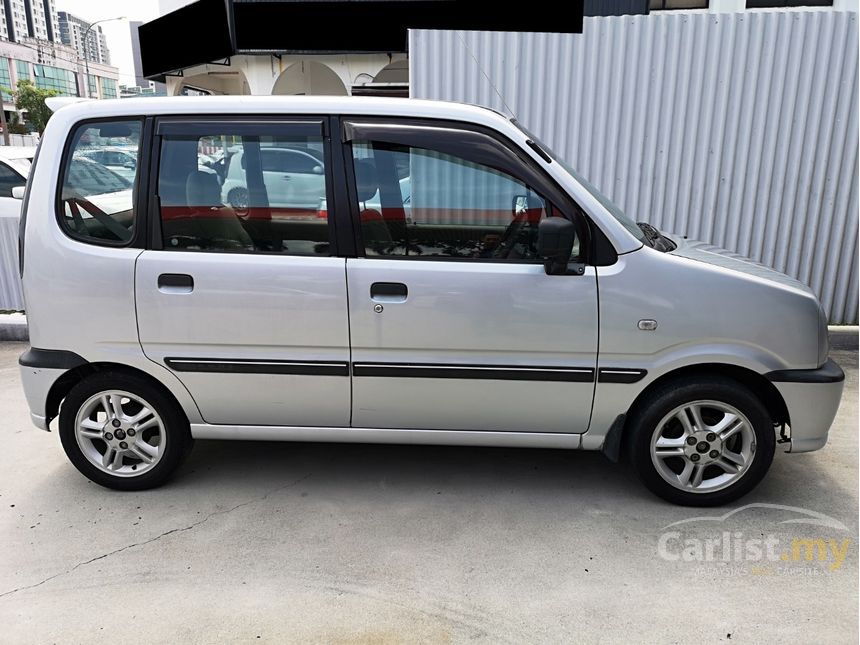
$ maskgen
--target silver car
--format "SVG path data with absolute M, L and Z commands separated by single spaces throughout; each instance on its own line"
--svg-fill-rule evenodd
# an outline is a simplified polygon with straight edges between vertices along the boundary
M 828 357 L 827 317 L 810 289 L 786 276 L 722 250 L 635 223 L 524 128 L 491 110 L 457 104 L 395 99 L 221 96 L 190 101 L 181 97 L 85 103 L 57 98 L 23 201 L 21 266 L 32 347 L 19 360 L 33 422 L 42 429 L 56 428 L 69 459 L 86 477 L 104 486 L 133 491 L 163 484 L 188 454 L 195 439 L 402 443 L 601 450 L 612 460 L 626 459 L 652 492 L 675 503 L 721 505 L 748 493 L 768 471 L 778 444 L 791 454 L 823 448 L 840 399 L 845 375 Z M 325 208 L 311 217 L 289 217 L 310 207 L 301 194 L 270 189 L 264 154 L 276 146 L 318 151 Z M 82 187 L 74 170 L 75 150 L 104 137 L 138 154 L 133 191 Z M 241 184 L 248 193 L 240 208 L 230 204 L 216 174 L 197 167 L 203 141 L 242 145 Z M 111 208 L 90 196 L 109 193 Z

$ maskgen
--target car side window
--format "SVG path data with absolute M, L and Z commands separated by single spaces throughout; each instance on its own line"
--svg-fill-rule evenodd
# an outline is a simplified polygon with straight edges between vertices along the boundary
M 5 197 L 12 197 L 12 189 L 17 186 L 24 186 L 26 183 L 26 179 L 21 177 L 21 175 L 10 168 L 4 163 L 0 162 L 0 196 Z
M 163 247 L 167 250 L 278 253 L 288 255 L 331 255 L 330 228 L 325 204 L 327 186 L 322 137 L 291 133 L 288 125 L 264 125 L 250 135 L 247 127 L 230 130 L 230 125 L 221 125 L 210 133 L 203 133 L 196 127 L 190 132 L 172 131 L 162 137 L 157 192 L 159 198 Z M 282 156 L 293 149 L 316 151 L 319 156 L 318 172 L 299 178 L 289 175 L 283 167 Z M 227 160 L 225 173 L 224 165 L 213 164 L 212 158 Z
M 352 145 L 359 215 L 366 256 L 467 259 L 489 261 L 541 262 L 537 252 L 538 224 L 553 213 L 549 202 L 519 179 L 505 172 L 455 156 L 425 148 L 376 141 L 356 140 Z
M 73 237 L 93 244 L 122 245 L 129 243 L 133 236 L 135 224 L 135 192 L 136 174 L 134 170 L 122 175 L 100 163 L 99 156 L 106 146 L 121 147 L 135 160 L 138 156 L 142 123 L 138 120 L 117 120 L 81 124 L 74 130 L 62 172 L 59 221 L 64 230 Z

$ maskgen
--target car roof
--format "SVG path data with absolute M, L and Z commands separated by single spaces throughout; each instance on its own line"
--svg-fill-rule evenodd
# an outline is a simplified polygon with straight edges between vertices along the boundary
M 494 126 L 507 122 L 507 118 L 491 109 L 462 103 L 405 98 L 318 96 L 244 96 L 155 97 L 101 100 L 77 99 L 49 99 L 49 106 L 68 120 L 145 115 L 157 116 L 170 115 L 206 115 L 285 114 L 324 115 L 331 114 L 361 116 L 394 116 L 458 120 Z
M 0 159 L 8 160 L 23 159 L 32 159 L 36 151 L 36 146 L 0 146 Z

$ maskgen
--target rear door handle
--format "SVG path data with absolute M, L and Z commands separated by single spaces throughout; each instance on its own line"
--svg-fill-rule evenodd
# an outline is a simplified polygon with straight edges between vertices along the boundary
M 184 274 L 165 273 L 158 276 L 158 288 L 161 292 L 168 293 L 192 293 L 194 286 L 194 281 L 192 275 Z
M 405 302 L 408 295 L 408 289 L 406 285 L 402 283 L 380 282 L 376 282 L 371 285 L 370 292 L 371 299 L 376 302 L 388 303 Z

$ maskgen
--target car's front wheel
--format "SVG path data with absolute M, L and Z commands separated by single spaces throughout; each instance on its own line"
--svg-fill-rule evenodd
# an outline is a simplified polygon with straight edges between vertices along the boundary
M 176 402 L 162 390 L 143 378 L 121 372 L 101 372 L 86 378 L 74 386 L 64 400 L 60 411 L 59 432 L 64 451 L 75 467 L 89 479 L 103 486 L 120 490 L 141 490 L 157 486 L 165 482 L 176 469 L 190 450 L 192 443 L 187 420 Z
M 768 411 L 756 395 L 741 383 L 722 377 L 702 377 L 669 383 L 653 392 L 646 401 L 633 411 L 629 420 L 628 451 L 637 474 L 652 492 L 673 503 L 695 506 L 714 506 L 729 503 L 745 495 L 759 483 L 769 469 L 775 450 L 775 436 L 773 424 Z

